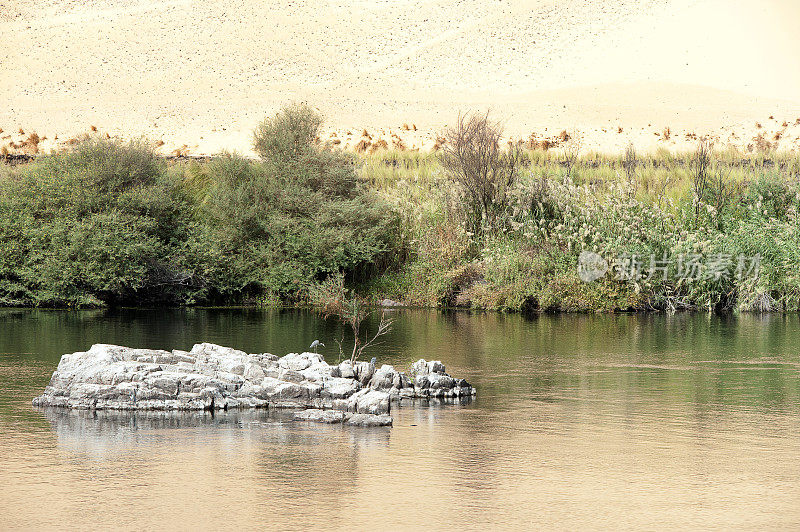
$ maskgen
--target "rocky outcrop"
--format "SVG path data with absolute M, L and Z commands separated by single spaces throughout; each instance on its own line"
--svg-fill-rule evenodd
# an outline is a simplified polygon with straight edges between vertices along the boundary
M 267 353 L 251 354 L 213 344 L 196 344 L 189 352 L 152 350 L 97 344 L 87 351 L 64 355 L 43 394 L 33 400 L 33 405 L 102 410 L 216 410 L 266 408 L 309 409 L 296 414 L 296 418 L 311 421 L 369 426 L 391 424 L 391 400 L 401 398 L 448 398 L 471 397 L 476 392 L 466 381 L 449 376 L 441 362 L 418 360 L 407 375 L 386 364 L 376 369 L 374 364 L 363 362 L 328 365 L 321 355 L 313 353 L 292 353 L 280 358 Z

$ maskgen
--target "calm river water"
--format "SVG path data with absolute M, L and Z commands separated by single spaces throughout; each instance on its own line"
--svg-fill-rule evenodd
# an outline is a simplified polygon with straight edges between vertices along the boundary
M 207 415 L 92 415 L 33 409 L 30 400 L 44 388 L 63 353 L 87 349 L 93 343 L 113 343 L 139 347 L 189 349 L 195 342 L 210 341 L 254 352 L 284 353 L 303 350 L 316 337 L 327 344 L 327 361 L 335 363 L 334 342 L 341 330 L 304 312 L 213 310 L 85 312 L 2 310 L 0 322 L 0 528 L 216 529 L 250 525 L 263 529 L 399 529 L 456 530 L 510 528 L 797 528 L 800 524 L 800 316 L 715 317 L 701 314 L 630 316 L 543 316 L 533 319 L 506 315 L 400 311 L 393 332 L 375 354 L 380 362 L 404 368 L 420 357 L 443 360 L 449 373 L 472 381 L 479 393 L 471 405 L 393 408 L 394 428 L 370 429 L 293 423 L 284 416 L 262 413 Z

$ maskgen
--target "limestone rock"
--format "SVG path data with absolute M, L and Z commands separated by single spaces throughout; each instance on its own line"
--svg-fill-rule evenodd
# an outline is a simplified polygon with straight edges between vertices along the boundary
M 350 396 L 348 399 L 334 402 L 334 408 L 344 410 L 348 412 L 374 414 L 388 414 L 390 410 L 390 398 L 388 393 L 374 390 L 363 389 Z
M 388 416 L 392 400 L 423 398 L 452 398 L 471 397 L 476 391 L 465 381 L 448 375 L 442 362 L 420 360 L 414 363 L 408 375 L 387 364 L 376 369 L 375 363 L 346 361 L 334 366 L 327 364 L 321 355 L 314 353 L 292 353 L 280 358 L 267 353 L 253 354 L 210 343 L 199 343 L 188 352 L 140 349 L 103 344 L 95 344 L 87 351 L 63 355 L 59 364 L 43 394 L 32 401 L 34 405 L 96 410 L 213 410 L 237 408 L 307 408 L 340 412 L 323 414 L 325 419 L 338 418 L 344 411 L 343 423 L 355 415 Z M 369 424 L 368 418 L 356 417 L 356 424 Z M 387 424 L 384 418 L 374 424 Z
M 382 365 L 379 369 L 375 371 L 369 382 L 369 388 L 377 390 L 388 390 L 394 387 L 396 378 L 398 374 L 391 365 Z
M 360 389 L 359 383 L 353 379 L 340 378 L 336 377 L 330 377 L 324 380 L 321 394 L 322 398 L 340 399 L 348 398 Z
M 393 422 L 392 416 L 384 414 L 379 415 L 373 414 L 357 413 L 353 414 L 335 410 L 308 409 L 300 411 L 294 413 L 292 418 L 296 421 L 305 421 L 330 424 L 342 423 L 353 426 L 370 427 L 391 426 Z
M 344 421 L 345 417 L 345 413 L 341 411 L 331 410 L 309 409 L 300 411 L 294 413 L 293 418 L 294 420 L 319 422 L 324 423 L 340 423 Z
M 391 416 L 384 414 L 380 415 L 366 414 L 353 414 L 346 418 L 345 424 L 347 425 L 367 427 L 382 426 L 391 426 L 393 423 L 393 419 Z

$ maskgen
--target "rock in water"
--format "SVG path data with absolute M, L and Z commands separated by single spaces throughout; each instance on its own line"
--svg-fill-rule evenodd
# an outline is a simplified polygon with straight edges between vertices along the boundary
M 377 426 L 391 426 L 393 423 L 393 418 L 385 414 L 378 415 L 368 414 L 352 414 L 345 418 L 345 424 L 349 425 L 366 427 Z
M 349 425 L 370 427 L 373 426 L 391 426 L 393 422 L 392 417 L 386 414 L 371 414 L 361 413 L 353 414 L 335 410 L 308 409 L 294 413 L 293 419 L 299 421 L 306 421 L 329 424 L 342 423 Z
M 297 413 L 296 419 L 367 426 L 391 425 L 390 408 L 392 398 L 449 398 L 470 397 L 476 393 L 466 381 L 448 376 L 441 362 L 420 360 L 414 364 L 409 376 L 386 364 L 376 370 L 374 364 L 359 362 L 331 366 L 317 353 L 291 353 L 281 358 L 267 353 L 252 354 L 213 344 L 196 344 L 190 352 L 138 349 L 97 343 L 87 351 L 64 355 L 43 394 L 33 400 L 33 405 L 104 410 L 213 410 L 235 408 L 286 408 L 309 409 Z
M 294 414 L 293 419 L 300 421 L 309 421 L 332 424 L 333 423 L 342 423 L 345 417 L 345 413 L 340 411 L 332 410 L 310 409 L 295 412 Z

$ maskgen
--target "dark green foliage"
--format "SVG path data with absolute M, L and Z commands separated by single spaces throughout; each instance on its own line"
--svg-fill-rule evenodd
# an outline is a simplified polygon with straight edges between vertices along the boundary
M 255 164 L 234 155 L 223 156 L 206 170 L 218 178 L 209 190 L 204 207 L 209 216 L 212 246 L 220 261 L 214 274 L 214 284 L 224 296 L 271 293 L 286 298 L 299 298 L 308 285 L 336 272 L 346 272 L 358 282 L 376 266 L 390 261 L 397 229 L 397 219 L 384 204 L 366 193 L 356 178 L 351 164 L 346 158 L 322 152 L 307 152 L 303 161 L 290 161 L 296 172 L 287 175 L 271 162 Z
M 321 119 L 306 107 L 288 109 L 262 124 L 256 135 L 256 146 L 265 158 L 259 163 L 234 155 L 224 155 L 208 165 L 169 170 L 144 144 L 93 140 L 82 143 L 71 153 L 49 156 L 20 170 L 0 175 L 0 305 L 70 306 L 211 303 L 239 303 L 278 296 L 284 300 L 301 300 L 310 286 L 332 273 L 342 273 L 358 283 L 391 262 L 398 231 L 396 214 L 365 190 L 349 157 L 319 149 L 314 140 Z
M 167 177 L 164 167 L 144 145 L 91 140 L 82 144 L 72 153 L 52 156 L 3 178 L 0 190 L 0 239 L 8 252 L 0 255 L 0 303 L 8 305 L 69 306 L 155 302 L 183 303 L 191 300 L 195 278 L 186 267 L 181 251 L 190 217 L 188 205 Z

